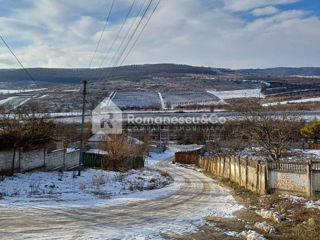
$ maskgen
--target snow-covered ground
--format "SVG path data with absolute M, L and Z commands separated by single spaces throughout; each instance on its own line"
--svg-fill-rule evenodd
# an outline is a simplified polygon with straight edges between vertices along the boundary
M 10 97 L 2 100 L 0 100 L 0 105 L 2 105 L 8 102 L 9 102 L 14 99 L 18 97 Z
M 282 158 L 281 160 L 285 161 L 296 162 L 307 162 L 310 160 L 316 161 L 320 161 L 320 150 L 302 149 L 291 149 L 288 154 L 288 155 Z M 237 155 L 243 158 L 247 158 L 255 160 L 265 161 L 266 160 L 266 156 L 262 153 L 262 149 L 257 147 L 253 148 L 246 148 L 243 150 L 237 153 Z
M 313 200 L 309 200 L 303 197 L 295 196 L 288 194 L 281 194 L 280 197 L 288 199 L 293 203 L 300 203 L 304 205 L 304 207 L 313 209 L 317 209 L 320 210 L 320 200 L 315 201 Z
M 218 91 L 208 90 L 207 92 L 214 95 L 223 100 L 229 99 L 240 98 L 264 98 L 264 96 L 262 93 L 260 88 L 256 89 L 244 89 L 240 90 L 222 91 Z
M 7 204 L 20 205 L 32 205 L 36 204 L 44 205 L 75 204 L 80 204 L 87 201 L 91 204 L 101 202 L 102 199 L 111 199 L 122 195 L 126 195 L 140 191 L 156 189 L 161 188 L 167 185 L 171 182 L 171 178 L 166 175 L 162 175 L 159 171 L 146 169 L 138 170 L 131 170 L 125 173 L 90 169 L 87 169 L 82 172 L 80 178 L 76 172 L 36 172 L 21 174 L 17 174 L 13 177 L 6 177 L 0 184 L 0 207 Z
M 8 94 L 21 93 L 25 93 L 38 91 L 42 91 L 48 89 L 46 88 L 42 88 L 38 89 L 26 89 L 16 90 L 0 89 L 0 94 Z
M 280 105 L 291 104 L 298 103 L 315 102 L 319 102 L 320 100 L 320 98 L 318 97 L 316 98 L 309 98 L 294 100 L 283 101 L 279 102 L 275 102 L 262 104 L 262 106 L 273 106 Z
M 173 148 L 170 148 L 164 152 L 162 153 L 158 153 L 150 152 L 149 156 L 146 159 L 146 166 L 150 167 L 154 167 L 156 165 L 160 162 L 170 157 L 173 157 L 175 153 L 176 152 L 180 150 L 176 148 L 171 147 Z
M 162 173 L 149 170 L 134 171 L 129 174 L 119 175 L 115 173 L 93 170 L 87 170 L 80 178 L 74 178 L 72 172 L 63 174 L 54 172 L 50 178 L 46 176 L 40 177 L 34 175 L 36 182 L 43 181 L 39 184 L 34 184 L 30 176 L 26 178 L 22 175 L 0 183 L 11 196 L 6 196 L 0 202 L 0 226 L 2 230 L 1 234 L 4 239 L 49 239 L 54 235 L 58 239 L 162 239 L 160 233 L 171 234 L 178 234 L 189 233 L 198 231 L 198 227 L 205 225 L 207 216 L 213 216 L 229 218 L 234 216 L 234 212 L 243 208 L 234 200 L 230 190 L 221 186 L 214 180 L 197 171 L 171 164 L 172 158 L 177 149 L 169 149 L 161 154 L 152 153 L 147 162 L 155 168 L 162 169 Z M 65 196 L 72 204 L 67 205 L 65 200 L 57 202 L 58 193 L 54 198 L 48 196 L 56 191 L 60 191 L 60 197 Z M 21 193 L 15 194 L 15 187 L 24 192 L 24 199 L 27 203 L 18 200 Z M 40 197 L 29 193 L 40 188 L 42 192 Z M 168 174 L 174 179 L 174 183 L 164 186 L 168 180 Z M 47 206 L 38 204 L 46 198 Z M 155 187 L 165 186 L 160 189 L 146 190 Z M 138 191 L 142 186 L 146 191 Z M 132 192 L 131 186 L 135 187 Z M 13 218 L 8 216 L 19 216 Z

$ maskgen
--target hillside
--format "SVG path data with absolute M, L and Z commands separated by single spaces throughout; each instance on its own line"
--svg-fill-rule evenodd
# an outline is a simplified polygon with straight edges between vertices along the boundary
M 34 68 L 28 69 L 31 74 L 37 83 L 48 84 L 68 84 L 79 83 L 84 80 L 94 80 L 96 81 L 103 80 L 107 77 L 110 79 L 115 79 L 119 78 L 124 79 L 130 78 L 131 81 L 150 74 L 155 74 L 166 73 L 175 74 L 179 73 L 186 74 L 218 74 L 211 69 L 211 68 L 182 65 L 168 64 L 156 64 L 152 65 L 135 65 L 112 68 L 90 69 L 62 69 L 40 68 Z M 18 82 L 21 84 L 26 83 L 30 83 L 30 80 L 22 69 L 0 69 L 0 82 Z
M 250 69 L 234 70 L 218 68 L 201 67 L 184 65 L 168 64 L 150 64 L 148 65 L 135 65 L 113 68 L 91 69 L 64 69 L 42 68 L 31 68 L 29 71 L 35 80 L 37 84 L 47 85 L 66 84 L 77 84 L 84 80 L 88 80 L 99 81 L 108 79 L 109 80 L 117 80 L 119 79 L 134 82 L 138 81 L 143 77 L 150 75 L 168 74 L 172 75 L 179 74 L 193 74 L 216 75 L 223 75 L 227 74 L 232 75 L 237 75 L 241 74 L 248 75 L 272 75 L 285 76 L 292 75 L 315 76 L 320 76 L 320 68 L 281 68 L 259 69 Z M 9 83 L 15 83 L 18 85 L 23 85 L 32 83 L 25 73 L 22 69 L 0 69 L 0 82 Z

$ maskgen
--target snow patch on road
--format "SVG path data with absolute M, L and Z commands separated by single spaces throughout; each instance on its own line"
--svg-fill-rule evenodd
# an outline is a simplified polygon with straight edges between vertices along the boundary
M 160 153 L 150 152 L 148 157 L 146 159 L 146 166 L 151 167 L 157 166 L 156 165 L 160 162 L 167 159 L 175 156 L 175 153 L 179 151 L 179 149 L 175 148 L 170 148 L 165 151 L 166 152 Z

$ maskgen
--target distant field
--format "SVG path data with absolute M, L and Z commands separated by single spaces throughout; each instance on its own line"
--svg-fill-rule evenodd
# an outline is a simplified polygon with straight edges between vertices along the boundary
M 253 97 L 258 98 L 262 98 L 265 96 L 261 93 L 261 89 L 243 89 L 241 90 L 222 91 L 208 91 L 208 93 L 212 94 L 223 100 L 225 99 L 244 98 L 251 98 Z
M 161 108 L 161 104 L 160 99 L 158 93 L 154 92 L 139 92 L 135 91 L 131 92 L 127 92 L 121 91 L 122 92 L 117 92 L 112 100 L 118 107 L 123 108 L 138 108 L 157 107 Z
M 191 105 L 196 104 L 203 105 L 207 104 L 211 104 L 219 102 L 219 98 L 213 95 L 203 91 L 170 91 L 172 92 L 168 92 L 162 93 L 162 94 L 165 104 L 166 104 L 170 103 L 172 107 L 178 106 Z

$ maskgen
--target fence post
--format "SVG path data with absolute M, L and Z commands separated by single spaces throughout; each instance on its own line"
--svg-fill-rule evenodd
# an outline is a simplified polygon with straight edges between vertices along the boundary
M 241 187 L 241 161 L 239 156 L 238 159 L 238 163 L 239 177 L 239 184 Z
M 312 168 L 311 170 L 312 161 L 309 161 L 307 165 L 306 180 L 307 178 L 307 197 L 311 197 L 312 195 L 312 178 L 311 180 Z
M 267 158 L 265 165 L 266 166 L 265 173 L 265 189 L 266 193 L 269 193 L 269 183 L 270 179 L 269 172 L 269 162 Z
M 236 175 L 237 177 L 236 172 L 236 164 L 237 166 L 236 162 L 236 158 L 237 157 L 233 156 L 233 162 L 234 176 L 234 181 L 235 183 L 237 178 Z
M 228 157 L 229 161 L 229 180 L 231 180 L 231 157 L 230 156 Z
M 248 185 L 247 187 L 248 177 L 248 160 L 246 157 L 245 162 L 245 187 L 247 190 Z
M 66 169 L 66 148 L 64 148 L 63 155 L 63 168 Z M 81 150 L 80 153 L 81 155 Z
M 47 168 L 46 165 L 46 159 L 47 151 L 46 146 L 44 146 L 43 151 L 43 156 L 44 162 L 43 160 L 43 165 L 46 171 Z
M 256 166 L 256 192 L 259 193 L 260 193 L 260 189 L 259 191 L 260 185 L 260 162 L 258 159 Z
M 224 155 L 223 160 L 223 170 L 222 175 L 223 179 L 225 176 L 225 172 L 226 166 L 225 167 L 226 163 L 226 159 Z

